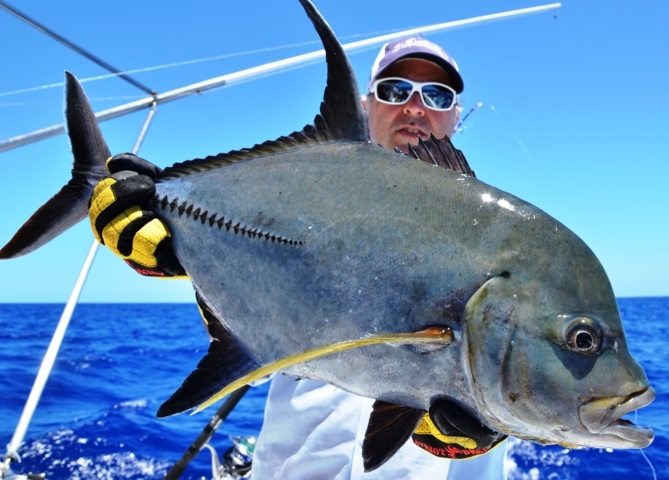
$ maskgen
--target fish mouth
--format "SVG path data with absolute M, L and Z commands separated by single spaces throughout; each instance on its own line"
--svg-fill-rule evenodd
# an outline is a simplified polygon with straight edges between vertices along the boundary
M 653 441 L 654 435 L 652 428 L 638 426 L 627 420 L 620 418 L 625 414 L 643 407 L 651 403 L 655 398 L 655 391 L 651 386 L 625 397 L 621 396 L 594 399 L 583 404 L 579 409 L 579 417 L 581 422 L 588 431 L 599 436 L 607 436 L 609 439 L 603 439 L 606 445 L 592 445 L 607 448 L 645 448 Z

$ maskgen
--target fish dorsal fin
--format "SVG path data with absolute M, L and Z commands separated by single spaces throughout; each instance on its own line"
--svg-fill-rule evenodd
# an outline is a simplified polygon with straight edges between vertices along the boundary
M 394 455 L 406 442 L 410 437 L 426 412 L 418 409 L 377 400 L 373 406 L 362 447 L 363 462 L 365 473 L 374 470 L 382 465 Z
M 342 47 L 334 33 L 318 11 L 309 0 L 299 0 L 318 33 L 325 48 L 327 67 L 327 84 L 320 110 L 320 114 L 314 120 L 317 132 L 331 141 L 369 141 L 369 135 L 366 116 L 364 112 L 354 72 Z
M 441 139 L 437 139 L 432 133 L 427 141 L 420 138 L 417 146 L 408 145 L 408 154 L 414 158 L 458 172 L 471 177 L 476 177 L 474 172 L 469 165 L 463 153 L 459 150 L 455 148 L 450 140 L 447 136 Z
M 246 148 L 218 154 L 199 159 L 195 159 L 177 163 L 164 169 L 155 179 L 157 183 L 213 169 L 219 168 L 260 157 L 284 152 L 289 149 L 321 143 L 327 143 L 327 139 L 320 139 L 314 126 L 307 126 L 302 131 L 293 133 L 275 140 L 256 145 L 251 148 Z
M 158 182 L 188 175 L 256 158 L 260 156 L 283 152 L 291 148 L 340 141 L 344 142 L 369 141 L 367 119 L 363 109 L 354 72 L 342 47 L 334 33 L 318 11 L 309 0 L 300 0 L 322 41 L 326 53 L 327 71 L 327 83 L 319 113 L 314 120 L 314 124 L 305 126 L 302 130 L 272 141 L 268 141 L 248 149 L 244 149 L 179 163 L 165 169 L 157 178 Z
M 229 384 L 255 370 L 260 366 L 248 356 L 209 308 L 198 295 L 197 300 L 202 315 L 212 339 L 207 353 L 198 364 L 196 368 L 186 379 L 178 390 L 166 401 L 161 405 L 157 413 L 157 417 L 161 418 L 181 413 L 198 406 Z

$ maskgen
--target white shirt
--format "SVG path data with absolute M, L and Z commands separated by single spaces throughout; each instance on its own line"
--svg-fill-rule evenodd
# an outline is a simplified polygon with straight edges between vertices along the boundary
M 272 379 L 267 400 L 263 425 L 256 445 L 253 459 L 252 478 L 256 480 L 276 479 L 289 480 L 370 480 L 411 479 L 476 480 L 480 479 L 499 480 L 505 479 L 504 465 L 506 442 L 486 454 L 467 460 L 448 460 L 431 455 L 413 444 L 410 440 L 386 463 L 372 472 L 364 473 L 362 458 L 362 443 L 374 400 L 357 396 L 333 386 L 312 380 L 299 380 L 279 373 Z

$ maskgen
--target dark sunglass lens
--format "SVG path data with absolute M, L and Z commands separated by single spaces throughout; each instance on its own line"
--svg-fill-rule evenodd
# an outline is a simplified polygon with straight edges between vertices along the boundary
M 428 107 L 439 109 L 446 109 L 451 108 L 455 100 L 455 96 L 452 91 L 438 85 L 431 84 L 433 85 L 424 85 L 422 88 L 423 100 Z
M 412 85 L 407 82 L 395 80 L 391 80 L 387 81 L 384 81 L 377 84 L 376 91 L 379 100 L 391 103 L 402 103 L 407 100 L 412 90 Z

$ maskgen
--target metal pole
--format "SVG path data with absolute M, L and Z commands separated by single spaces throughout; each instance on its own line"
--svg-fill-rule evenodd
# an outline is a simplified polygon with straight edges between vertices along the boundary
M 4 457 L 5 460 L 13 461 L 20 458 L 17 452 L 22 444 L 46 383 L 50 374 L 70 321 L 96 253 L 99 244 L 94 240 L 72 291 L 61 316 L 36 378 L 13 436 L 7 447 L 7 452 Z M 133 149 L 133 153 L 137 153 L 147 132 L 156 110 L 155 106 L 149 112 Z
M 131 113 L 148 107 L 177 99 L 186 96 L 260 77 L 265 75 L 306 65 L 323 59 L 325 55 L 324 50 L 320 50 L 228 74 L 180 88 L 161 94 L 132 102 L 97 113 L 96 117 L 99 122 Z M 360 50 L 406 36 L 428 33 L 435 33 L 495 21 L 553 10 L 561 7 L 561 2 L 540 6 L 510 11 L 411 29 L 372 38 L 343 45 L 344 50 L 348 52 Z M 64 125 L 60 124 L 11 138 L 0 142 L 0 152 L 57 135 L 64 132 Z
M 79 296 L 98 247 L 98 242 L 94 241 L 90 248 L 83 266 L 63 312 L 41 365 L 16 429 L 7 449 L 6 457 L 19 458 L 17 452 L 22 444 L 45 385 L 53 366 Z
M 132 154 L 137 154 L 140 149 L 144 139 L 148 131 L 150 125 L 156 112 L 156 104 L 154 103 L 146 118 L 139 135 L 132 150 Z

